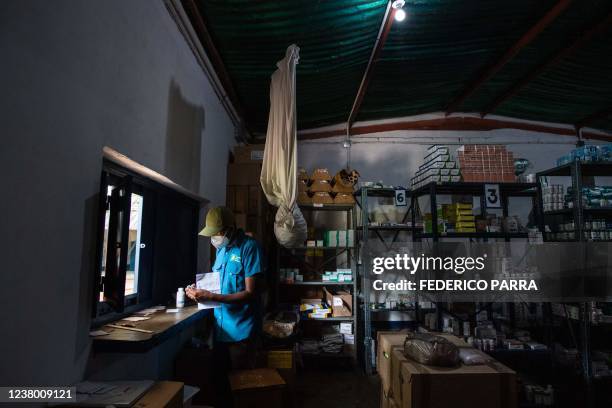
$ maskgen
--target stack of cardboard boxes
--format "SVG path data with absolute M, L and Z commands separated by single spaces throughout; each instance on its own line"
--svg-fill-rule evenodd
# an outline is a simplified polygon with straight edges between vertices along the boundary
M 412 189 L 415 189 L 432 182 L 457 182 L 461 181 L 461 172 L 450 151 L 448 146 L 433 145 L 429 147 L 426 155 L 424 159 L 424 163 L 420 165 L 418 170 L 415 175 L 411 180 Z
M 323 287 L 321 299 L 313 297 L 301 299 L 299 309 L 304 319 L 336 317 L 349 317 L 353 315 L 353 299 L 351 293 L 344 291 L 336 291 Z
M 267 248 L 271 225 L 274 214 L 271 210 L 260 184 L 260 177 L 263 157 L 264 145 L 248 145 L 246 146 L 235 146 L 234 151 L 234 162 L 228 165 L 226 204 L 235 214 L 237 226 L 255 237 Z
M 353 186 L 339 181 L 337 174 L 333 179 L 327 168 L 316 168 L 309 177 L 305 169 L 300 169 L 298 173 L 298 203 L 302 205 L 315 204 L 319 205 L 328 204 L 351 205 L 355 203 L 353 195 Z
M 417 362 L 406 357 L 403 352 L 403 346 L 406 336 L 406 332 L 379 332 L 377 338 L 377 369 L 381 379 L 381 408 L 418 408 L 441 407 L 468 408 L 478 407 L 497 408 L 517 408 L 516 373 L 491 358 L 487 365 L 460 365 L 454 368 L 429 366 Z M 452 335 L 438 334 L 452 342 L 460 348 L 471 348 L 466 342 Z
M 445 219 L 447 219 L 450 224 L 454 225 L 455 232 L 476 232 L 475 225 L 475 217 L 473 214 L 473 203 L 455 203 L 453 204 L 447 205 L 442 209 L 445 213 Z
M 473 203 L 458 202 L 451 204 L 442 204 L 437 206 L 437 231 L 440 233 L 467 233 L 476 232 L 476 220 L 473 211 Z M 429 233 L 432 232 L 432 216 L 429 212 L 424 215 L 424 231 Z
M 457 155 L 462 172 L 463 180 L 467 182 L 516 182 L 513 153 L 507 150 L 506 146 L 498 145 L 465 145 L 458 149 Z

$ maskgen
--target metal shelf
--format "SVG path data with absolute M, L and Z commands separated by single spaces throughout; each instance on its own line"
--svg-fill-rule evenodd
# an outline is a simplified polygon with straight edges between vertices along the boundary
M 300 322 L 309 321 L 313 321 L 324 322 L 322 321 L 333 322 L 352 321 L 354 320 L 354 316 L 349 316 L 351 317 L 338 317 L 318 318 L 308 318 L 300 319 Z
M 457 232 L 453 233 L 449 232 L 450 233 L 439 233 L 437 238 L 503 238 L 528 238 L 528 233 L 506 233 L 502 232 L 498 233 L 490 232 L 485 232 L 465 233 Z M 435 234 L 431 233 L 422 233 L 415 236 L 418 238 L 433 238 Z
M 299 204 L 299 208 L 303 210 L 318 211 L 350 211 L 354 209 L 354 205 L 342 204 Z
M 354 353 L 347 353 L 343 351 L 338 353 L 328 353 L 324 352 L 316 353 L 301 352 L 300 350 L 299 354 L 304 357 L 307 358 L 336 358 L 340 359 L 355 358 Z
M 480 196 L 484 195 L 484 184 L 494 184 L 499 185 L 501 193 L 506 196 L 520 197 L 521 196 L 530 197 L 536 195 L 537 183 L 525 183 L 475 182 L 431 182 L 411 191 L 412 197 L 417 197 L 431 194 L 433 188 L 436 195 L 469 195 Z
M 354 196 L 361 197 L 363 191 L 365 191 L 368 196 L 373 197 L 395 197 L 395 190 L 405 190 L 407 194 L 411 191 L 407 188 L 387 188 L 367 187 L 363 187 L 354 192 Z
M 354 249 L 354 246 L 343 246 L 345 247 L 337 246 L 317 246 L 313 247 L 301 246 L 302 247 L 286 248 L 282 248 L 287 251 L 296 250 L 313 250 L 317 249 L 328 250 L 349 250 Z
M 582 176 L 612 176 L 612 162 L 573 162 L 560 166 L 537 173 L 537 177 L 550 176 L 563 176 L 567 177 L 571 176 L 572 167 L 577 163 L 581 169 Z
M 379 231 L 413 231 L 422 230 L 422 227 L 417 226 L 417 227 L 406 225 L 368 225 L 367 228 L 368 230 Z M 358 226 L 357 229 L 359 230 L 363 230 L 365 226 Z
M 582 208 L 583 213 L 600 214 L 608 214 L 612 215 L 612 207 L 598 207 L 594 208 Z M 570 216 L 574 212 L 573 208 L 563 208 L 565 209 L 549 211 L 544 212 L 544 215 L 565 215 L 569 214 Z
M 612 162 L 573 162 L 537 173 L 538 189 L 541 195 L 541 178 L 546 176 L 557 177 L 571 177 L 573 208 L 554 211 L 544 213 L 541 197 L 539 201 L 539 213 L 546 215 L 554 215 L 571 214 L 576 225 L 576 239 L 562 242 L 584 242 L 583 229 L 585 215 L 606 215 L 612 213 L 612 208 L 583 208 L 581 193 L 584 177 L 612 176 Z M 579 326 L 580 349 L 582 368 L 582 374 L 587 385 L 592 382 L 591 363 L 591 317 L 592 305 L 588 302 L 580 302 L 579 307 L 579 318 L 577 322 Z M 545 224 L 544 217 L 540 217 L 540 230 L 544 232 Z M 557 241 L 549 241 L 544 233 L 544 241 L 549 242 L 559 242 Z
M 334 282 L 312 281 L 290 283 L 286 282 L 280 282 L 277 277 L 275 284 L 277 302 L 298 304 L 300 299 L 296 295 L 305 287 L 314 289 L 324 287 L 341 289 L 350 292 L 354 309 L 353 316 L 320 318 L 304 318 L 300 319 L 299 325 L 309 325 L 304 330 L 316 329 L 321 330 L 327 328 L 327 323 L 352 322 L 356 326 L 359 319 L 356 312 L 359 308 L 356 262 L 358 258 L 354 255 L 359 249 L 354 245 L 352 246 L 300 246 L 296 248 L 285 248 L 279 247 L 276 252 L 278 268 L 282 267 L 286 258 L 291 257 L 306 264 L 311 268 L 322 271 L 326 268 L 335 269 L 339 267 L 337 260 L 340 255 L 347 254 L 346 267 L 352 269 L 352 282 Z M 356 223 L 355 204 L 302 204 L 298 207 L 303 211 L 306 218 L 311 219 L 308 223 L 317 224 L 316 214 L 321 211 L 330 212 L 337 212 L 336 216 L 346 218 L 346 230 L 354 230 Z M 319 250 L 324 251 L 322 264 L 314 265 L 309 264 L 307 255 L 309 250 Z M 324 353 L 303 355 L 323 358 L 334 357 L 344 357 L 356 360 L 357 347 L 352 353 L 345 353 L 340 355 Z M 292 286 L 297 288 L 293 290 L 287 290 Z

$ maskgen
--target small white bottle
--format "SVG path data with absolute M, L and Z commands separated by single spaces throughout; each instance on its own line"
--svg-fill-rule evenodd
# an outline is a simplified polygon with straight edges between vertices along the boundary
M 179 308 L 183 308 L 185 304 L 185 294 L 184 289 L 183 287 L 179 287 L 177 291 L 176 298 L 176 307 Z

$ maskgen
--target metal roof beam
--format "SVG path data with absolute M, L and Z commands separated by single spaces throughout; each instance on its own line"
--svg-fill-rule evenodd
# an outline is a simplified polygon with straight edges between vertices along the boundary
M 511 86 L 490 104 L 484 108 L 481 112 L 482 117 L 493 111 L 506 100 L 515 94 L 541 74 L 546 70 L 571 54 L 581 47 L 595 36 L 605 30 L 612 22 L 612 12 L 600 22 L 594 26 L 583 31 L 581 35 L 572 42 L 569 46 L 565 47 L 558 51 L 550 58 L 538 66 L 517 82 Z
M 446 110 L 446 114 L 449 115 L 457 110 L 465 100 L 477 91 L 480 87 L 497 73 L 525 47 L 529 44 L 545 29 L 571 4 L 572 0 L 560 0 L 541 18 L 515 43 L 511 46 L 495 64 L 485 69 L 481 75 L 473 82 L 457 97 L 449 104 Z
M 392 8 L 392 1 L 388 0 L 387 6 L 378 34 L 377 38 L 375 43 L 359 87 L 347 121 L 346 134 L 350 135 L 350 130 L 356 118 L 361 106 L 372 75 L 373 69 L 380 55 L 382 49 L 385 43 L 391 28 L 394 16 L 396 10 Z
M 353 136 L 358 135 L 381 133 L 396 131 L 422 131 L 426 130 L 435 131 L 489 131 L 499 129 L 513 129 L 575 137 L 577 132 L 574 128 L 550 126 L 545 124 L 529 123 L 523 121 L 514 121 L 510 119 L 484 119 L 477 117 L 443 117 L 445 118 L 427 119 L 412 121 L 401 121 L 385 123 L 356 125 L 352 132 Z M 298 140 L 309 140 L 341 136 L 345 134 L 342 128 L 324 130 L 317 132 L 298 132 Z M 612 142 L 612 134 L 589 132 L 583 132 L 582 137 L 586 139 L 606 140 Z M 435 143 L 434 138 L 431 143 Z

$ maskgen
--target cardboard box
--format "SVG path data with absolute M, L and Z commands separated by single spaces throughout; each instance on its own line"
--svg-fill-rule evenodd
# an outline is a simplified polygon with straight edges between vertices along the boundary
M 347 234 L 346 230 L 339 230 L 338 233 L 338 239 L 337 246 L 340 247 L 347 247 Z
M 260 163 L 263 161 L 263 157 L 265 146 L 265 144 L 259 144 L 255 145 L 235 146 L 234 149 L 234 162 L 244 164 Z
M 381 379 L 381 383 L 386 394 L 389 394 L 391 390 L 391 358 L 392 348 L 398 346 L 403 346 L 407 331 L 403 330 L 401 331 L 379 331 L 377 334 L 377 349 L 376 364 L 378 373 Z
M 401 407 L 402 401 L 402 382 L 400 381 L 401 375 L 400 376 L 401 367 L 402 363 L 409 360 L 403 353 L 403 345 L 401 346 L 394 346 L 392 349 L 390 363 L 391 380 L 390 389 L 388 393 Z
M 261 359 L 257 366 L 258 367 L 266 367 L 276 369 L 279 374 L 285 382 L 286 386 L 283 393 L 283 407 L 297 407 L 295 386 L 296 380 L 296 372 L 295 355 L 293 349 L 284 349 L 282 350 L 269 350 L 258 353 L 258 355 Z
M 240 370 L 232 371 L 229 376 L 230 383 L 234 399 L 234 408 L 259 408 L 263 407 L 270 408 L 282 408 L 283 404 L 283 393 L 286 383 L 277 371 L 271 368 L 261 368 L 249 370 Z
M 347 334 L 352 335 L 353 333 L 353 323 L 351 322 L 341 322 L 340 324 L 340 328 L 339 332 L 342 334 Z
M 333 204 L 333 199 L 329 193 L 323 192 L 318 192 L 313 194 L 312 198 L 312 202 L 315 204 Z
M 235 206 L 235 186 L 227 185 L 226 188 L 226 206 L 232 210 Z
M 183 408 L 183 390 L 184 384 L 181 382 L 161 381 L 156 383 L 132 406 L 135 408 Z
M 260 185 L 254 186 L 248 186 L 248 201 L 247 212 L 248 214 L 257 215 L 259 212 L 260 194 L 261 196 L 262 192 Z
M 380 393 L 381 397 L 380 404 L 380 408 L 390 408 L 390 396 L 388 395 L 387 394 L 384 389 L 384 387 L 381 383 L 381 389 Z
M 215 388 L 214 376 L 218 375 L 214 367 L 214 360 L 212 352 L 210 349 L 185 348 L 179 352 L 174 364 L 174 373 L 173 380 L 179 381 L 199 388 L 200 390 L 193 398 L 194 405 L 205 405 L 212 406 L 216 404 L 217 392 Z
M 294 355 L 293 350 L 268 350 L 267 353 L 267 368 L 284 369 L 294 369 Z
M 401 363 L 399 374 L 399 380 L 401 384 L 401 408 L 449 407 L 460 408 L 484 407 L 491 408 L 517 408 L 516 376 L 515 372 L 495 361 L 485 365 L 466 366 L 462 365 L 455 368 L 427 366 L 411 360 L 406 360 Z
M 332 317 L 348 317 L 352 316 L 352 311 L 353 307 L 352 302 L 352 294 L 348 292 L 343 291 L 339 291 L 335 292 L 331 291 L 326 288 L 323 288 L 325 296 L 326 301 L 332 308 Z
M 235 213 L 234 218 L 235 218 L 236 226 L 241 229 L 247 231 L 247 215 L 245 214 Z
M 314 169 L 312 174 L 311 176 L 311 180 L 323 180 L 329 181 L 333 180 L 327 168 L 317 168 L 315 169 Z
M 236 213 L 242 213 L 246 214 L 248 207 L 248 186 L 235 186 L 235 191 L 234 208 L 231 209 Z
M 298 204 L 312 204 L 312 197 L 306 192 L 299 192 L 298 195 L 297 200 Z
M 331 184 L 326 180 L 314 180 L 310 186 L 309 189 L 310 192 L 331 192 L 332 190 Z
M 390 396 L 385 393 L 385 390 L 382 384 L 380 386 L 380 408 L 389 408 L 390 402 L 389 400 L 391 399 Z
M 391 388 L 389 395 L 397 402 L 398 406 L 402 406 L 403 398 L 401 376 L 401 365 L 406 361 L 412 361 L 403 355 L 403 344 L 398 346 L 393 346 L 391 354 Z M 473 348 L 460 338 L 451 334 L 441 333 L 432 333 L 431 334 L 447 339 L 450 342 L 460 348 Z
M 260 185 L 261 164 L 229 164 L 227 172 L 227 184 L 236 186 L 237 185 L 245 186 L 252 185 Z

